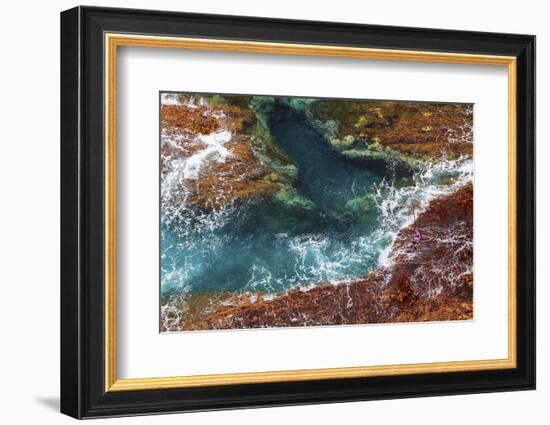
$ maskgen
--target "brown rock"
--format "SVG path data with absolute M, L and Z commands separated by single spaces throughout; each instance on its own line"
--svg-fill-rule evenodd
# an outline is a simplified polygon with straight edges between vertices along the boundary
M 325 100 L 313 103 L 312 112 L 314 118 L 322 122 L 336 119 L 340 123 L 337 136 L 341 140 L 350 136 L 358 140 L 365 140 L 369 143 L 377 143 L 401 153 L 431 158 L 471 156 L 473 151 L 472 136 L 473 114 L 471 105 L 409 102 L 375 101 L 340 101 Z

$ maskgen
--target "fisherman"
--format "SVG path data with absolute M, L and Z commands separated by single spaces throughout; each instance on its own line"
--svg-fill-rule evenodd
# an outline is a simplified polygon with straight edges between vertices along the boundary
M 417 229 L 415 229 L 415 233 L 413 239 L 413 245 L 415 250 L 417 249 L 418 245 L 422 239 L 420 231 Z

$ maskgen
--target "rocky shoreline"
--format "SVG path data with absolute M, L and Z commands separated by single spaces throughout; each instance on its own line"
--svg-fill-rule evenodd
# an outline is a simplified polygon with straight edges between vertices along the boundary
M 232 100 L 213 97 L 206 103 L 190 96 L 180 95 L 177 103 L 161 105 L 161 131 L 167 142 L 161 143 L 161 174 L 174 185 L 162 201 L 181 215 L 180 206 L 184 204 L 207 214 L 227 206 L 268 200 L 294 210 L 312 210 L 316 205 L 297 189 L 298 168 L 277 145 L 269 132 L 269 118 L 278 103 L 292 113 L 304 114 L 310 126 L 322 134 L 330 148 L 347 160 L 357 162 L 379 161 L 405 168 L 411 172 L 441 161 L 472 157 L 472 109 L 470 105 L 448 105 L 425 103 L 365 101 L 361 103 L 327 99 L 318 100 L 261 98 L 241 96 Z M 460 320 L 473 319 L 473 218 L 473 188 L 471 182 L 458 187 L 452 178 L 445 183 L 455 191 L 433 199 L 418 214 L 412 224 L 399 230 L 389 250 L 388 261 L 361 279 L 337 283 L 319 282 L 308 289 L 295 289 L 276 295 L 254 292 L 236 293 L 224 292 L 187 293 L 172 299 L 161 307 L 161 331 L 226 329 Z M 350 214 L 359 214 L 376 207 L 371 194 L 349 200 L 346 207 Z M 183 174 L 174 167 L 184 163 L 187 168 L 194 156 L 201 159 L 202 168 L 185 170 L 188 177 L 171 182 L 171 174 Z M 418 230 L 423 236 L 419 244 L 412 243 Z

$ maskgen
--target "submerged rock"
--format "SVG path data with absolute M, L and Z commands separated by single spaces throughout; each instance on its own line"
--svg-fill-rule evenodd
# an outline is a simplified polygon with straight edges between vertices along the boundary
M 275 201 L 276 201 L 289 208 L 294 208 L 307 210 L 311 210 L 315 208 L 315 204 L 309 199 L 299 194 L 297 190 L 293 187 L 288 187 L 288 186 L 279 190 L 275 195 Z
M 217 329 L 275 327 L 430 321 L 469 320 L 473 318 L 472 226 L 472 184 L 467 184 L 452 194 L 432 201 L 424 212 L 419 215 L 414 224 L 400 231 L 390 253 L 391 266 L 382 267 L 360 280 L 335 284 L 320 284 L 306 291 L 295 290 L 271 299 L 259 297 L 219 306 L 207 315 L 185 325 L 191 329 Z M 416 245 L 412 242 L 417 229 L 422 233 L 421 242 Z
M 345 206 L 346 210 L 350 212 L 355 215 L 363 215 L 368 216 L 377 208 L 376 199 L 372 194 L 368 194 L 363 196 L 355 198 L 347 202 Z

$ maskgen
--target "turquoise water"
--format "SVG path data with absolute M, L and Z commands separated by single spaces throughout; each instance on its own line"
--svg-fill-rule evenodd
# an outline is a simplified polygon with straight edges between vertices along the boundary
M 215 291 L 280 293 L 295 287 L 306 287 L 323 282 L 338 282 L 362 277 L 383 263 L 393 239 L 401 227 L 413 221 L 412 205 L 421 201 L 425 204 L 432 198 L 451 188 L 437 184 L 437 179 L 448 174 L 470 176 L 470 163 L 463 164 L 442 162 L 435 168 L 429 168 L 412 175 L 397 175 L 393 167 L 374 162 L 358 164 L 345 159 L 330 148 L 326 140 L 308 124 L 306 118 L 280 104 L 270 116 L 269 129 L 278 145 L 297 166 L 298 174 L 295 186 L 300 194 L 316 206 L 310 209 L 290 208 L 276 201 L 265 201 L 209 213 L 199 212 L 182 202 L 176 210 L 161 210 L 162 218 L 161 233 L 161 302 L 174 295 Z M 180 171 L 179 179 L 193 174 L 205 156 L 200 154 L 173 168 Z M 224 161 L 226 134 L 220 133 L 218 145 L 215 138 L 208 139 L 208 149 L 217 155 L 217 161 Z M 356 201 L 369 194 L 371 202 L 358 205 Z M 163 186 L 169 187 L 171 177 L 163 177 Z
M 375 172 L 365 165 L 354 164 L 339 157 L 319 134 L 310 128 L 303 117 L 293 114 L 280 113 L 271 117 L 270 129 L 278 145 L 296 165 L 299 171 L 296 186 L 301 195 L 313 201 L 315 208 L 308 210 L 288 208 L 276 202 L 265 202 L 215 214 L 202 222 L 189 221 L 183 233 L 180 226 L 162 225 L 162 295 L 166 296 L 183 291 L 239 291 L 256 290 L 268 292 L 280 292 L 296 286 L 326 281 L 344 280 L 363 276 L 376 266 L 379 251 L 368 238 L 377 221 L 377 211 L 359 217 L 346 210 L 347 201 L 371 192 L 374 184 L 381 182 L 384 177 L 379 166 Z

